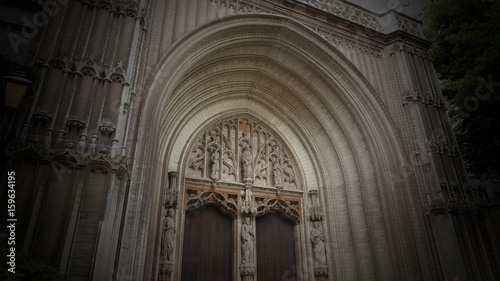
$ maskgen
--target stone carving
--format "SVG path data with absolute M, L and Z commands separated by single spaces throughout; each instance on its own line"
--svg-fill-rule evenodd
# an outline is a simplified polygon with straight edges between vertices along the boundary
M 76 119 L 69 119 L 71 120 L 67 120 L 66 124 L 70 129 L 70 131 L 78 131 L 83 128 L 85 124 L 84 123 L 83 121 Z
M 254 257 L 253 257 L 255 242 L 255 233 L 250 221 L 250 217 L 244 217 L 241 232 L 241 255 L 242 253 L 241 260 L 241 265 L 254 265 Z
M 38 112 L 34 114 L 33 115 L 32 119 L 36 121 L 34 122 L 46 124 L 49 123 L 52 118 L 52 116 L 48 113 L 42 112 Z
M 481 194 L 473 190 L 469 187 L 465 187 L 463 191 L 458 189 L 456 192 L 452 193 L 446 192 L 446 194 L 441 190 L 432 196 L 430 193 L 426 193 L 427 203 L 425 207 L 427 215 L 453 214 L 477 216 L 482 217 L 486 216 L 486 211 L 483 207 L 487 201 L 480 202 Z M 466 195 L 471 192 L 470 196 Z M 444 187 L 445 190 L 448 187 Z
M 314 271 L 315 276 L 317 281 L 324 281 L 328 280 L 328 268 L 326 267 L 322 267 L 320 268 L 315 268 Z
M 300 203 L 297 201 L 286 200 L 273 198 L 265 198 L 255 197 L 255 203 L 257 207 L 257 216 L 262 215 L 268 212 L 272 211 L 276 211 L 280 213 L 285 217 L 297 223 L 300 221 L 300 211 L 299 207 Z
M 175 235 L 176 231 L 175 226 L 175 218 L 174 220 L 175 211 L 173 208 L 169 208 L 164 218 L 163 225 L 163 230 L 161 252 L 161 259 L 165 261 L 173 261 L 173 254 Z
M 231 215 L 235 216 L 239 213 L 238 200 L 238 196 L 221 192 L 206 191 L 189 189 L 187 190 L 186 205 L 186 211 L 193 210 L 197 209 L 204 205 L 209 204 L 213 204 L 221 208 L 220 210 Z
M 243 150 L 242 161 L 243 177 L 243 181 L 251 181 L 252 179 L 252 171 L 253 173 L 252 164 L 252 158 L 253 158 L 251 154 L 250 147 L 247 143 L 243 142 L 242 145 Z
M 311 190 L 310 189 L 309 194 L 311 197 L 311 206 L 309 209 L 309 215 L 308 219 L 313 222 L 316 221 L 321 221 L 324 219 L 323 214 L 322 208 L 318 205 L 317 198 L 318 191 L 316 190 Z
M 211 170 L 211 176 L 212 180 L 216 182 L 217 181 L 219 180 L 220 173 L 220 164 L 219 151 L 212 149 L 211 154 L 211 163 L 212 161 Z
M 47 149 L 41 145 L 29 143 L 31 144 L 27 144 L 13 145 L 9 144 L 6 148 L 6 156 L 12 157 L 14 154 L 22 151 L 26 154 L 32 154 L 37 155 L 37 158 L 48 162 L 60 162 L 60 159 L 66 159 L 66 160 L 74 163 L 79 166 L 90 166 L 97 163 L 102 164 L 110 168 L 111 172 L 119 174 L 121 176 L 125 176 L 130 180 L 130 172 L 128 164 L 129 158 L 122 155 L 117 155 L 113 157 L 104 152 L 99 152 L 91 154 L 83 154 L 71 149 L 64 148 L 56 149 Z
M 164 207 L 167 208 L 177 208 L 177 199 L 178 195 L 177 186 L 178 173 L 173 171 L 168 173 L 169 183 L 169 187 L 165 194 Z
M 241 266 L 240 267 L 240 274 L 242 278 L 242 281 L 252 281 L 254 280 L 253 277 L 255 274 L 255 267 L 254 265 L 246 266 L 248 265 L 243 265 Z
M 188 161 L 186 174 L 188 178 L 195 178 L 218 179 L 217 184 L 242 182 L 248 184 L 289 189 L 300 189 L 295 166 L 287 151 L 276 137 L 264 126 L 248 117 L 237 117 L 220 121 L 203 133 L 196 141 L 191 150 Z M 215 163 L 217 157 L 219 157 L 219 163 Z M 272 174 L 279 171 L 277 176 Z
M 314 221 L 316 222 L 313 222 L 313 228 L 311 231 L 311 240 L 313 248 L 313 252 L 314 264 L 315 267 L 318 267 L 326 265 L 325 239 L 324 234 L 321 229 L 318 221 Z
M 159 275 L 158 280 L 161 281 L 166 281 L 171 280 L 170 276 L 171 276 L 173 269 L 173 264 L 169 263 L 170 264 L 160 264 Z
M 276 159 L 273 163 L 273 168 L 274 182 L 274 186 L 280 186 L 281 184 L 281 179 L 282 181 L 281 175 L 281 171 L 279 163 Z
M 116 129 L 113 125 L 109 124 L 104 124 L 100 126 L 99 125 L 99 129 L 103 135 L 108 136 L 109 136 L 114 133 Z

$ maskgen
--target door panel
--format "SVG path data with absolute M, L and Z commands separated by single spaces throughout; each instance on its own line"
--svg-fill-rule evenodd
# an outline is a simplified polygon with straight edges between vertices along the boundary
M 208 205 L 203 208 L 187 212 L 185 218 L 182 267 L 182 281 L 230 281 L 232 278 L 232 243 L 233 239 L 232 230 L 232 221 L 230 217 L 223 214 L 215 207 Z
M 293 223 L 283 218 L 278 213 L 270 213 L 261 217 L 257 217 L 256 222 L 257 259 L 257 281 L 273 281 L 280 280 L 293 281 L 297 280 L 295 262 L 295 254 L 293 232 Z

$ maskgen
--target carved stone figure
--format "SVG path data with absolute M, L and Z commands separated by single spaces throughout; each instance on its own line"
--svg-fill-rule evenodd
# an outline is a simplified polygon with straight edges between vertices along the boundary
M 324 235 L 321 229 L 318 221 L 313 222 L 313 228 L 311 231 L 311 240 L 313 248 L 314 267 L 315 266 L 321 266 L 326 264 L 326 260 L 325 243 L 324 244 L 325 239 Z
M 214 181 L 215 180 L 219 179 L 219 173 L 220 167 L 218 151 L 214 149 L 213 148 L 211 155 L 212 166 L 211 167 L 211 177 Z
M 255 241 L 255 235 L 254 231 L 250 222 L 250 218 L 249 217 L 245 217 L 243 221 L 243 224 L 241 232 L 242 247 L 241 245 L 242 253 L 242 258 L 241 263 L 244 265 L 248 265 L 253 264 L 253 256 Z
M 243 144 L 242 164 L 243 170 L 243 179 L 246 180 L 250 180 L 252 177 L 252 156 L 250 151 L 250 147 L 248 144 L 244 143 Z
M 276 160 L 272 163 L 274 164 L 273 167 L 274 185 L 276 187 L 282 186 L 282 182 L 281 171 L 278 160 Z
M 174 210 L 173 208 L 169 208 L 163 222 L 163 231 L 162 242 L 161 255 L 161 259 L 165 261 L 173 261 L 173 253 L 175 234 L 176 230 L 175 227 Z

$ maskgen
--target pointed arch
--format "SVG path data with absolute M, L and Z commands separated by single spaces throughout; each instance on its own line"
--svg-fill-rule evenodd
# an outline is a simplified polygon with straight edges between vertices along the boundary
M 342 252 L 327 249 L 330 266 L 338 276 L 345 277 L 349 268 L 357 268 L 361 276 L 377 275 L 381 278 L 397 279 L 396 263 L 415 263 L 401 258 L 393 251 L 389 241 L 396 240 L 415 248 L 412 222 L 406 219 L 411 202 L 398 199 L 411 197 L 411 183 L 406 179 L 394 185 L 386 171 L 396 170 L 403 153 L 402 146 L 392 122 L 377 94 L 357 69 L 341 54 L 319 36 L 299 23 L 281 16 L 252 14 L 227 17 L 197 28 L 178 41 L 163 57 L 146 84 L 140 132 L 137 155 L 149 169 L 136 168 L 134 174 L 144 186 L 167 186 L 167 171 L 178 171 L 182 182 L 190 142 L 204 125 L 225 117 L 237 114 L 250 114 L 266 121 L 273 130 L 282 136 L 296 158 L 303 175 L 304 192 L 318 190 L 321 204 L 329 218 L 326 222 L 328 235 L 332 240 L 342 241 Z M 146 209 L 161 206 L 162 188 L 144 189 L 145 198 L 152 198 Z M 157 238 L 151 238 L 148 255 L 154 255 Z M 406 225 L 402 233 L 391 230 L 393 225 Z M 160 207 L 157 214 L 153 213 L 152 221 L 159 221 Z M 299 230 L 303 237 L 307 237 L 308 227 Z M 399 208 L 400 214 L 391 213 L 390 208 Z M 305 254 L 309 249 L 304 245 L 299 251 Z M 149 226 L 152 232 L 156 232 L 154 223 Z M 353 241 L 369 241 L 359 244 Z

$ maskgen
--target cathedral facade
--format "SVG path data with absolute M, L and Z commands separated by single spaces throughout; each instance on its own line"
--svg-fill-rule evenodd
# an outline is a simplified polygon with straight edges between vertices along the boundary
M 33 96 L 26 109 L 18 114 L 7 149 L 8 169 L 16 171 L 17 184 L 18 246 L 38 259 L 58 266 L 62 272 L 74 280 L 494 280 L 500 278 L 498 228 L 493 222 L 487 194 L 470 188 L 434 69 L 426 51 L 429 46 L 422 33 L 422 22 L 393 10 L 379 14 L 347 2 L 336 0 L 53 0 L 28 20 L 35 26 L 24 33 L 33 37 L 37 74 Z

